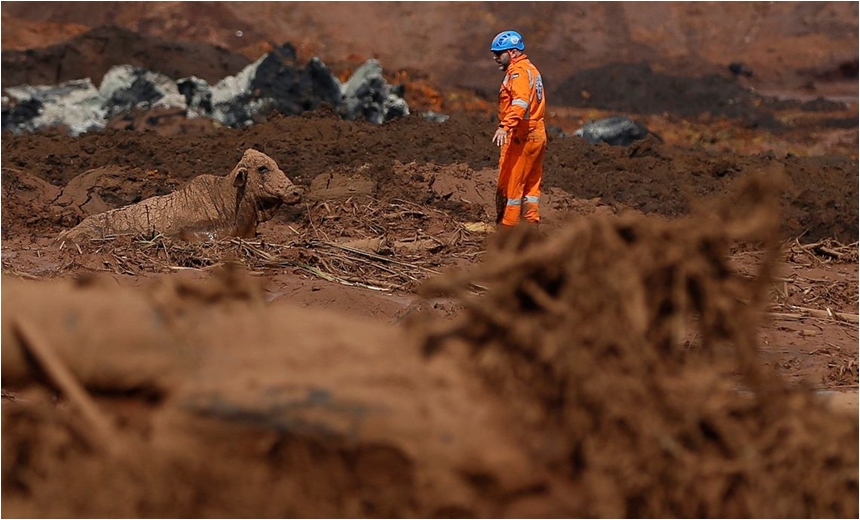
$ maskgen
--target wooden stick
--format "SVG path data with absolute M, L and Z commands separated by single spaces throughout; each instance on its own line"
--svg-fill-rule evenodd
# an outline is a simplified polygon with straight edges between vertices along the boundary
M 828 248 L 824 246 L 820 246 L 820 247 L 816 249 L 816 250 L 833 257 L 836 258 L 841 259 L 844 255 L 840 253 Z
M 48 342 L 37 328 L 21 317 L 15 317 L 12 324 L 18 335 L 23 347 L 29 351 L 45 373 L 53 383 L 81 413 L 90 424 L 92 428 L 83 430 L 83 434 L 92 448 L 97 451 L 103 450 L 110 456 L 115 457 L 121 455 L 121 446 L 117 433 L 109 421 L 99 410 L 90 396 L 55 352 Z
M 835 312 L 831 310 L 829 315 L 827 311 L 794 306 L 793 308 L 803 312 L 808 315 L 800 314 L 794 314 L 771 312 L 767 313 L 770 317 L 789 320 L 798 320 L 809 317 L 824 318 L 847 321 L 856 323 L 860 322 L 860 316 L 853 314 Z
M 830 310 L 832 309 L 821 310 L 795 306 L 793 308 L 811 315 L 811 316 L 823 318 L 839 319 L 856 323 L 860 322 L 860 318 L 857 314 L 841 313 Z

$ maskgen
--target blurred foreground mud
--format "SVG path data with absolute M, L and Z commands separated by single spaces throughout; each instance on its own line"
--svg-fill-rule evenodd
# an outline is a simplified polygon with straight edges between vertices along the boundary
M 492 517 L 856 517 L 858 513 L 858 420 L 829 410 L 809 388 L 789 385 L 759 359 L 756 334 L 780 246 L 779 188 L 758 176 L 727 201 L 673 221 L 633 214 L 581 217 L 549 232 L 523 228 L 495 237 L 484 262 L 474 270 L 431 280 L 424 288 L 426 296 L 453 296 L 466 310 L 451 321 L 416 312 L 399 326 L 362 322 L 286 304 L 266 305 L 259 280 L 231 266 L 209 280 L 169 280 L 133 291 L 101 278 L 39 283 L 4 277 L 2 328 L 4 389 L 16 392 L 3 401 L 2 496 L 6 516 L 264 517 L 467 516 Z M 753 276 L 743 275 L 728 259 L 730 247 L 756 243 L 765 253 Z

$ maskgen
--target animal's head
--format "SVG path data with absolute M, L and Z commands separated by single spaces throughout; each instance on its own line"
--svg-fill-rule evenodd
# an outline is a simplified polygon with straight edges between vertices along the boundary
M 231 174 L 233 187 L 244 188 L 264 200 L 257 201 L 263 203 L 272 203 L 293 205 L 299 203 L 302 198 L 302 190 L 291 181 L 278 166 L 276 162 L 266 154 L 253 149 L 247 149 L 242 158 Z

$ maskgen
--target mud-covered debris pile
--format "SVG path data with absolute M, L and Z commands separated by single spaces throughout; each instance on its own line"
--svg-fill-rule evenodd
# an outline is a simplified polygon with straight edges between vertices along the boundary
M 90 78 L 70 80 L 57 85 L 30 86 L 22 85 L 3 88 L 2 129 L 19 133 L 54 127 L 66 127 L 72 136 L 104 128 L 111 119 L 135 110 L 166 109 L 182 109 L 188 118 L 206 117 L 230 127 L 244 127 L 263 120 L 274 112 L 287 115 L 295 115 L 319 108 L 323 103 L 333 107 L 342 118 L 349 120 L 363 119 L 377 124 L 410 114 L 400 88 L 387 84 L 378 61 L 369 60 L 359 67 L 345 83 L 341 83 L 319 58 L 312 58 L 304 68 L 295 64 L 295 52 L 288 43 L 261 57 L 234 76 L 227 76 L 211 86 L 205 79 L 194 76 L 174 80 L 164 74 L 129 65 L 117 65 L 108 70 L 97 88 Z
M 86 266 L 119 274 L 139 275 L 188 269 L 208 268 L 239 262 L 251 271 L 277 273 L 290 269 L 344 285 L 396 292 L 413 291 L 426 279 L 437 276 L 442 268 L 477 256 L 483 252 L 486 224 L 461 222 L 445 212 L 403 200 L 382 201 L 369 198 L 359 201 L 352 195 L 348 200 L 317 202 L 304 209 L 307 222 L 295 223 L 289 235 L 261 235 L 257 239 L 219 238 L 215 232 L 194 232 L 172 238 L 153 232 L 120 235 L 100 234 L 90 239 L 69 241 L 65 231 L 59 238 L 59 255 L 74 258 L 52 274 L 63 273 Z M 72 214 L 52 214 L 46 209 L 35 224 L 74 218 Z M 100 224 L 104 216 L 90 217 L 92 223 Z M 15 233 L 3 228 L 3 238 Z
M 466 348 L 486 384 L 519 415 L 523 432 L 543 432 L 537 436 L 524 433 L 533 454 L 579 489 L 575 517 L 685 517 L 856 516 L 858 486 L 857 421 L 832 419 L 812 392 L 787 388 L 779 376 L 759 362 L 756 325 L 778 254 L 778 204 L 774 188 L 756 180 L 735 201 L 735 208 L 724 207 L 677 222 L 657 222 L 634 215 L 575 221 L 559 235 L 545 239 L 526 227 L 498 241 L 486 264 L 475 272 L 427 286 L 428 294 L 460 297 L 467 309 L 457 322 L 439 327 L 430 334 L 424 348 L 431 358 L 449 349 Z M 766 256 L 754 278 L 743 276 L 729 262 L 729 246 L 739 241 L 764 245 Z M 474 282 L 490 288 L 482 297 L 467 296 Z

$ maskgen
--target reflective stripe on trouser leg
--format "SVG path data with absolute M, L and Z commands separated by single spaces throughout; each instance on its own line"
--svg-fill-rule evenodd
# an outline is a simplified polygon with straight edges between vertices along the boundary
M 539 201 L 539 197 L 529 196 L 525 196 L 523 203 L 523 217 L 527 222 L 534 223 L 540 223 Z
M 522 199 L 507 199 L 504 214 L 502 221 L 502 225 L 512 226 L 516 225 L 519 221 L 522 210 Z
M 519 221 L 522 208 L 521 200 L 524 195 L 523 174 L 523 150 L 526 144 L 526 136 L 516 130 L 509 133 L 509 139 L 502 148 L 499 165 L 499 175 L 497 191 L 497 210 L 501 210 L 497 215 L 497 223 L 508 226 L 515 226 Z M 518 201 L 512 205 L 511 201 Z
M 501 224 L 511 226 L 518 224 L 525 209 L 525 218 L 530 222 L 535 223 L 539 222 L 539 215 L 538 204 L 540 193 L 540 183 L 542 175 L 542 164 L 546 141 L 544 132 L 539 132 L 535 135 L 515 135 L 510 144 L 503 152 L 500 164 L 499 191 L 504 194 L 507 202 Z M 526 196 L 534 197 L 526 202 L 525 208 L 521 200 Z M 515 200 L 518 204 L 510 204 Z
M 526 173 L 524 184 L 524 193 L 523 218 L 530 223 L 540 223 L 539 203 L 540 197 L 540 186 L 542 178 L 543 162 L 546 146 L 545 134 L 536 132 L 530 138 L 526 146 L 527 148 L 526 153 L 531 159 L 529 168 Z

